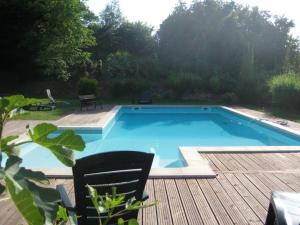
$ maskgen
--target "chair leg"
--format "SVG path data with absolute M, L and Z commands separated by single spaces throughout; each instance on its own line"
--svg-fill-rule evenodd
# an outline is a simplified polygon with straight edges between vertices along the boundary
M 269 207 L 266 220 L 265 225 L 274 225 L 275 223 L 276 218 L 274 210 L 272 203 L 271 204 L 270 202 Z

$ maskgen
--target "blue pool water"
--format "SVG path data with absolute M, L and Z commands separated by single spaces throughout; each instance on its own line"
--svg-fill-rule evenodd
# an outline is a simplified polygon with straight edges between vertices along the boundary
M 299 137 L 262 123 L 229 111 L 220 107 L 122 107 L 113 120 L 105 127 L 103 131 L 99 129 L 89 130 L 79 129 L 75 131 L 81 135 L 86 143 L 86 148 L 84 152 L 76 153 L 76 158 L 80 158 L 89 155 L 104 151 L 125 150 L 136 150 L 155 153 L 155 159 L 152 167 L 184 167 L 185 163 L 180 154 L 178 148 L 180 146 L 300 146 L 300 139 Z M 22 147 L 25 153 L 24 158 L 24 164 L 32 168 L 58 168 L 62 166 L 52 155 L 40 147 L 33 144 L 28 144 Z

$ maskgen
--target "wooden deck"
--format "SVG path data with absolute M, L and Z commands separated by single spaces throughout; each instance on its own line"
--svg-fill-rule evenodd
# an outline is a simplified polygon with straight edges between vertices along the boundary
M 160 202 L 157 206 L 143 210 L 139 215 L 140 223 L 144 225 L 179 225 L 192 224 L 197 225 L 206 224 L 208 225 L 219 224 L 229 225 L 234 224 L 262 224 L 265 220 L 270 195 L 271 191 L 281 191 L 300 192 L 300 153 L 283 153 L 231 154 L 201 154 L 212 163 L 210 164 L 218 174 L 217 178 L 213 179 L 149 179 L 147 183 L 146 190 L 150 196 L 150 201 L 156 199 Z M 11 202 L 0 202 L 0 225 L 16 225 L 25 224 L 17 211 Z M 50 182 L 54 185 L 61 183 L 65 184 L 70 196 L 74 197 L 72 179 L 57 179 Z

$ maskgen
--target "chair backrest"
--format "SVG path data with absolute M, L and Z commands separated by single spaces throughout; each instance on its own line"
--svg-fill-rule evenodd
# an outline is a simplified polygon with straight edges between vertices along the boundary
M 50 89 L 46 89 L 46 92 L 49 99 L 51 103 L 56 103 L 55 99 L 52 97 Z
M 90 95 L 80 95 L 78 96 L 80 101 L 85 100 L 96 100 L 96 96 L 92 94 Z
M 112 187 L 117 187 L 117 194 L 125 194 L 125 201 L 126 201 L 134 196 L 138 200 L 142 198 L 144 189 L 151 167 L 154 155 L 155 154 L 133 151 L 116 151 L 114 152 L 100 153 L 76 160 L 76 164 L 73 169 L 76 209 L 77 213 L 80 217 L 78 220 L 79 225 L 93 225 L 99 224 L 95 208 L 93 206 L 86 185 L 88 184 L 97 189 L 99 195 L 104 195 L 107 193 L 111 194 Z M 139 212 L 133 211 L 120 216 L 126 221 L 131 218 L 136 218 L 138 213 Z M 117 218 L 108 223 L 111 224 L 117 224 Z M 105 213 L 100 218 L 106 218 Z M 124 205 L 117 210 L 124 208 L 126 206 Z

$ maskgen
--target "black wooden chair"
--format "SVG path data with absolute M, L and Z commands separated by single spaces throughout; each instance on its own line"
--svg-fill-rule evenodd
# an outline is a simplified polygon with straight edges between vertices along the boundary
M 57 189 L 60 193 L 63 201 L 63 205 L 68 209 L 69 215 L 73 216 L 75 215 L 80 216 L 78 220 L 78 225 L 98 225 L 99 218 L 97 216 L 96 211 L 92 204 L 86 185 L 88 184 L 96 189 L 97 189 L 99 195 L 111 194 L 113 186 L 117 188 L 117 194 L 125 194 L 125 201 L 126 201 L 134 196 L 138 200 L 145 200 L 149 197 L 144 192 L 144 188 L 150 171 L 154 155 L 148 153 L 133 151 L 118 151 L 114 152 L 101 153 L 93 155 L 76 160 L 76 164 L 73 169 L 75 200 L 76 206 L 73 207 L 64 189 L 63 185 L 58 185 Z M 128 211 L 120 217 L 126 221 L 132 218 L 137 218 L 138 212 L 136 211 Z M 117 224 L 117 217 L 108 224 Z M 105 219 L 107 215 L 102 214 L 100 218 Z M 124 208 L 126 206 L 124 205 L 117 210 Z
M 300 223 L 300 194 L 298 193 L 280 192 L 273 192 L 271 196 L 268 212 L 266 220 L 265 225 L 299 225 Z

